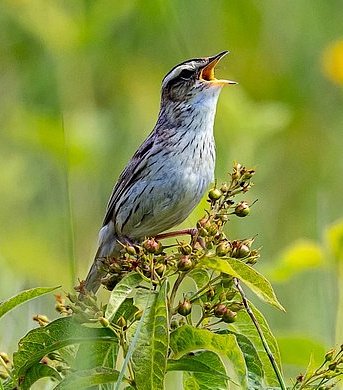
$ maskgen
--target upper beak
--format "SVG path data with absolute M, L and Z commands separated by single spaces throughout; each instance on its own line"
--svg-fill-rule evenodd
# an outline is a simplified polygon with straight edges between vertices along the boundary
M 201 80 L 210 82 L 217 85 L 221 85 L 223 86 L 229 84 L 237 84 L 237 82 L 229 80 L 221 79 L 219 80 L 215 78 L 214 69 L 217 64 L 225 55 L 229 53 L 229 51 L 224 51 L 212 57 L 208 57 L 208 64 L 201 70 L 199 78 Z

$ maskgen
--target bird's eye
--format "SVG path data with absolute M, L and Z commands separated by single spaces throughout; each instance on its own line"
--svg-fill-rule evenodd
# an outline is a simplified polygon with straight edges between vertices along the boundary
M 189 69 L 184 69 L 180 72 L 179 76 L 181 79 L 186 80 L 190 79 L 194 74 L 194 71 Z

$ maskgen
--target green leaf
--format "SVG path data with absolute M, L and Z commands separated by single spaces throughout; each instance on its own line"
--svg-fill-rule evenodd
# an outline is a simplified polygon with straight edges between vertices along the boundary
M 0 318 L 5 315 L 5 314 L 11 310 L 27 301 L 31 300 L 35 298 L 51 292 L 61 287 L 59 286 L 55 287 L 39 287 L 23 291 L 7 300 L 0 303 Z
M 262 368 L 264 373 L 264 379 L 269 386 L 278 386 L 279 384 L 267 354 L 255 326 L 246 311 L 241 310 L 235 323 L 231 324 L 235 331 L 245 336 L 250 340 L 258 354 L 259 357 L 262 364 Z M 267 322 L 263 316 L 254 306 L 250 301 L 249 305 L 254 314 L 272 353 L 277 364 L 281 368 L 281 363 L 280 354 L 277 342 L 270 329 Z
M 56 320 L 44 327 L 37 328 L 32 330 L 19 341 L 19 347 L 18 351 L 14 353 L 13 360 L 15 369 L 20 380 L 24 380 L 28 370 L 35 364 L 39 362 L 43 357 L 49 353 L 69 345 L 93 341 L 99 341 L 117 344 L 117 338 L 109 328 L 91 328 L 82 326 L 71 317 L 65 317 Z
M 211 258 L 207 257 L 203 257 L 200 262 L 200 266 L 204 266 L 219 272 L 223 272 L 239 279 L 251 289 L 259 298 L 285 312 L 285 310 L 278 300 L 269 281 L 254 269 L 248 265 L 239 260 L 231 258 L 219 258 L 215 257 Z
M 57 385 L 54 389 L 57 390 L 69 390 L 84 389 L 88 388 L 92 386 L 105 384 L 112 383 L 116 383 L 119 373 L 118 371 L 111 369 L 102 367 L 98 367 L 93 369 L 78 371 L 70 374 L 66 376 L 64 380 Z
M 169 359 L 167 370 L 170 371 L 188 371 L 184 377 L 184 389 L 193 388 L 189 386 L 192 384 L 201 389 L 222 389 L 224 390 L 228 388 L 228 377 L 224 366 L 221 360 L 216 353 L 208 351 L 201 351 L 193 354 L 183 355 L 180 359 L 176 360 Z
M 83 370 L 97 367 L 99 366 L 111 368 L 115 368 L 118 354 L 119 345 L 116 343 L 107 343 L 95 341 L 96 342 L 90 342 L 84 343 L 80 345 L 75 359 L 76 367 L 79 370 Z
M 244 358 L 234 335 L 228 334 L 216 334 L 204 329 L 195 328 L 189 325 L 184 325 L 171 333 L 170 346 L 172 353 L 171 358 L 178 359 L 184 355 L 197 350 L 205 350 L 217 353 L 220 357 L 229 361 L 231 367 L 233 367 L 234 373 L 238 382 L 242 388 L 247 388 L 246 374 L 247 375 Z
M 262 388 L 264 374 L 263 370 L 262 363 L 256 350 L 254 346 L 250 340 L 244 335 L 227 330 L 217 332 L 220 334 L 226 334 L 224 333 L 234 334 L 241 350 L 243 354 L 245 362 L 248 372 L 248 382 L 250 390 L 256 389 L 257 390 Z
M 133 290 L 135 288 L 141 283 L 143 279 L 139 273 L 133 272 L 125 276 L 115 287 L 111 293 L 108 304 L 106 309 L 105 316 L 109 321 L 112 321 L 119 307 Z
M 194 268 L 194 269 L 190 271 L 187 275 L 188 277 L 192 278 L 196 285 L 197 289 L 199 289 L 203 287 L 209 282 L 210 278 L 208 271 L 204 269 L 198 268 Z
M 165 282 L 161 287 L 158 293 L 151 292 L 153 299 L 152 303 L 146 310 L 143 322 L 135 347 L 132 357 L 132 361 L 135 374 L 135 381 L 139 390 L 158 390 L 163 388 L 165 374 L 167 362 L 167 358 L 169 339 L 168 312 L 167 307 L 167 283 Z
M 34 383 L 38 380 L 44 377 L 49 377 L 54 378 L 60 381 L 62 378 L 58 371 L 54 369 L 54 368 L 47 365 L 41 363 L 37 363 L 30 367 L 27 372 L 25 376 L 23 381 L 20 384 L 20 389 L 23 390 L 29 390 Z
M 121 315 L 123 317 L 127 320 L 131 320 L 136 312 L 139 310 L 138 307 L 133 304 L 133 298 L 126 298 L 122 303 L 116 312 L 112 320 L 115 324 Z
M 188 354 L 183 356 L 179 359 L 176 360 L 172 359 L 168 359 L 167 366 L 167 371 L 186 371 L 202 373 L 206 373 L 211 372 L 213 375 L 227 379 L 229 378 L 226 373 L 225 368 L 221 360 L 216 353 L 209 351 L 202 351 Z

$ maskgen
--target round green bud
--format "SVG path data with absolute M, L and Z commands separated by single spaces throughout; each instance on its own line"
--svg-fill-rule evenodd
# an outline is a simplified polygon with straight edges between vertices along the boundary
M 250 249 L 247 245 L 243 244 L 236 249 L 236 257 L 238 258 L 242 258 L 247 257 L 250 253 Z
M 125 318 L 122 316 L 120 316 L 117 321 L 117 325 L 122 328 L 124 328 L 125 327 L 127 323 Z
M 126 244 L 125 249 L 128 254 L 133 256 L 136 255 L 136 249 L 132 246 L 131 245 L 127 245 Z
M 226 323 L 232 323 L 236 321 L 237 313 L 232 311 L 228 309 L 224 315 L 223 314 L 222 320 Z
M 222 194 L 221 190 L 216 188 L 212 188 L 209 192 L 208 195 L 210 199 L 214 201 L 219 199 L 222 195 Z
M 191 313 L 192 307 L 192 305 L 190 301 L 186 300 L 182 301 L 184 302 L 179 302 L 178 309 L 178 313 L 183 316 L 187 316 Z
M 247 216 L 250 212 L 250 208 L 248 203 L 245 201 L 241 201 L 240 204 L 239 202 L 235 208 L 234 214 L 235 214 L 239 217 L 243 217 Z
M 155 273 L 156 271 L 157 275 L 162 276 L 164 273 L 166 269 L 166 265 L 164 264 L 158 264 L 155 268 Z
M 193 263 L 191 259 L 190 260 L 189 256 L 184 255 L 186 256 L 182 256 L 178 262 L 177 266 L 178 270 L 183 271 L 188 271 L 193 268 Z
M 105 317 L 101 317 L 98 319 L 101 325 L 106 328 L 107 327 L 108 327 L 110 323 L 109 323 L 108 319 L 105 318 Z
M 221 318 L 226 313 L 228 309 L 227 308 L 224 304 L 219 304 L 215 306 L 214 311 L 214 315 L 217 317 Z
M 229 242 L 227 241 L 226 241 L 219 244 L 216 249 L 216 254 L 220 257 L 227 255 L 231 250 L 231 246 Z

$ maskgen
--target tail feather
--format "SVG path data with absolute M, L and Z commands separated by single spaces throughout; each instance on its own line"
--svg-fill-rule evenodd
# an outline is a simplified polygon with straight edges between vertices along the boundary
M 107 272 L 104 268 L 104 257 L 100 257 L 101 249 L 102 248 L 99 248 L 95 256 L 95 258 L 91 267 L 87 275 L 84 286 L 85 290 L 89 291 L 90 292 L 96 293 L 100 287 L 101 283 L 101 279 L 105 276 L 106 276 Z

